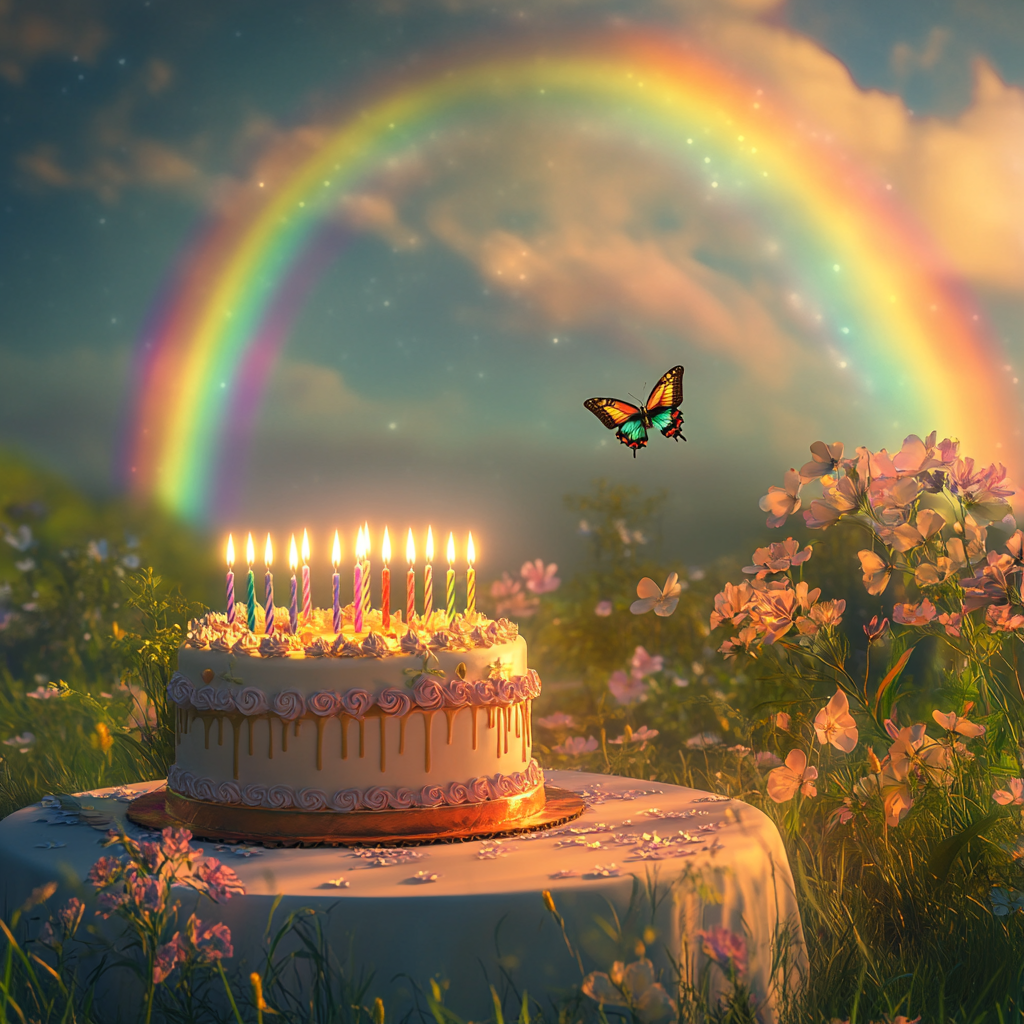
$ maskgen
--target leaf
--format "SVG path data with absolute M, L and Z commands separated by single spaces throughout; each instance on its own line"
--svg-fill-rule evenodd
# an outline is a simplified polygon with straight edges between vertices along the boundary
M 970 841 L 987 831 L 1004 815 L 1002 811 L 996 811 L 976 821 L 960 832 L 940 842 L 932 849 L 927 862 L 928 871 L 941 882 L 945 881 L 955 861 Z
M 899 678 L 915 648 L 910 646 L 901 656 L 881 681 L 876 691 L 874 707 L 874 717 L 880 721 L 879 713 L 883 696 L 889 687 Z M 886 713 L 891 710 L 892 702 L 891 695 L 888 700 L 888 704 L 885 709 Z

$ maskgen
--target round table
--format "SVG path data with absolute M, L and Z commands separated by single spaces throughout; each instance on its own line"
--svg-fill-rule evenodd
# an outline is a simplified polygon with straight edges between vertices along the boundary
M 578 951 L 584 971 L 608 970 L 615 960 L 635 960 L 640 939 L 646 937 L 647 954 L 670 981 L 670 957 L 708 974 L 713 992 L 723 976 L 701 953 L 697 930 L 723 925 L 747 937 L 749 986 L 765 1006 L 762 1019 L 773 1021 L 780 977 L 771 978 L 771 943 L 786 928 L 793 942 L 787 983 L 792 985 L 807 965 L 788 857 L 775 826 L 762 812 L 744 803 L 687 788 L 618 777 L 567 771 L 546 771 L 549 784 L 580 793 L 589 805 L 582 817 L 558 828 L 504 839 L 384 849 L 234 847 L 196 841 L 210 855 L 222 858 L 246 885 L 246 894 L 221 905 L 203 904 L 201 917 L 222 920 L 232 929 L 236 956 L 226 965 L 247 972 L 261 967 L 263 933 L 275 895 L 284 894 L 275 920 L 302 906 L 331 911 L 324 924 L 337 960 L 374 973 L 366 999 L 382 996 L 390 1018 L 424 1005 L 431 978 L 449 981 L 445 1004 L 466 1020 L 494 1016 L 490 985 L 500 992 L 523 991 L 544 1003 L 580 983 L 580 965 L 567 948 L 566 937 Z M 63 889 L 50 902 L 51 909 L 76 891 L 102 850 L 106 819 L 117 818 L 136 837 L 145 833 L 123 817 L 128 800 L 164 783 L 150 782 L 119 790 L 99 790 L 79 797 L 86 810 L 79 816 L 34 804 L 0 821 L 0 863 L 6 917 L 34 887 L 55 879 Z M 544 902 L 542 892 L 549 889 L 565 922 L 565 937 Z

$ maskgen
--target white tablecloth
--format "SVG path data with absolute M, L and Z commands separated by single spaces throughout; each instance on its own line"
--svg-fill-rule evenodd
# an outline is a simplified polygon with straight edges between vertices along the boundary
M 699 955 L 695 931 L 720 924 L 746 936 L 749 953 L 748 979 L 756 997 L 768 999 L 763 1019 L 774 1019 L 770 946 L 779 930 L 789 928 L 797 943 L 791 965 L 803 971 L 805 960 L 791 873 L 781 837 L 766 815 L 748 805 L 686 788 L 603 775 L 549 770 L 548 783 L 584 794 L 589 807 L 580 819 L 553 830 L 492 842 L 483 841 L 374 851 L 333 848 L 267 850 L 198 844 L 236 869 L 248 893 L 221 906 L 203 905 L 201 917 L 226 921 L 234 935 L 235 957 L 227 966 L 248 971 L 261 968 L 260 945 L 274 895 L 285 893 L 277 918 L 299 907 L 332 908 L 326 925 L 337 958 L 375 971 L 367 998 L 383 996 L 390 1020 L 417 1005 L 416 987 L 428 991 L 431 977 L 450 981 L 446 1003 L 465 1020 L 493 1016 L 490 984 L 502 991 L 509 981 L 542 1002 L 580 982 L 580 971 L 541 895 L 549 889 L 586 970 L 608 970 L 614 960 L 634 960 L 637 941 L 648 928 L 647 953 L 670 981 L 668 957 L 690 959 L 699 971 L 709 970 L 713 987 L 722 974 Z M 49 902 L 55 908 L 102 853 L 102 834 L 84 824 L 53 824 L 63 816 L 35 805 L 0 821 L 0 869 L 5 917 L 37 885 L 57 879 L 64 890 Z M 99 790 L 81 802 L 123 820 L 126 804 Z M 616 914 L 625 934 L 617 941 L 601 923 L 614 929 Z M 135 795 L 162 784 L 155 782 L 132 787 Z M 129 823 L 129 834 L 144 834 Z

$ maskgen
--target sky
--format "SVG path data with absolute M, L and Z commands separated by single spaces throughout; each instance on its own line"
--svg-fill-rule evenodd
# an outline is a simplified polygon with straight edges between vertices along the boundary
M 978 434 L 979 458 L 1012 460 L 1020 406 L 1015 390 L 1024 340 L 1024 3 L 988 0 L 837 4 L 826 0 L 573 0 L 494 4 L 463 0 L 386 0 L 379 2 L 0 0 L 0 441 L 99 495 L 131 489 L 145 361 L 183 276 L 199 271 L 202 241 L 244 207 L 246 195 L 320 153 L 338 131 L 390 97 L 504 54 L 519 59 L 633 34 L 697 55 L 780 113 L 781 145 L 800 139 L 842 165 L 832 205 L 744 193 L 740 179 L 719 181 L 668 132 L 646 128 L 595 96 L 557 105 L 495 93 L 392 146 L 319 214 L 318 257 L 292 267 L 295 298 L 259 388 L 206 379 L 235 399 L 220 428 L 202 434 L 159 500 L 193 488 L 197 445 L 209 454 L 209 481 L 186 513 L 221 533 L 310 528 L 317 543 L 337 526 L 347 539 L 358 522 L 474 531 L 485 576 L 536 557 L 571 565 L 583 549 L 562 499 L 600 479 L 669 493 L 659 555 L 698 565 L 764 527 L 756 500 L 819 439 L 895 449 L 909 432 L 970 435 L 979 409 L 1004 408 L 1004 432 Z M 809 272 L 830 218 L 850 207 L 850 180 L 881 196 L 943 296 L 954 296 L 986 356 L 958 380 L 956 351 L 912 349 L 895 328 L 870 339 L 874 299 Z M 655 436 L 636 459 L 582 405 L 590 396 L 639 397 L 674 363 L 685 365 L 684 444 Z M 876 259 L 861 248 L 841 273 L 868 276 Z M 266 280 L 242 280 L 241 294 L 259 294 Z M 952 309 L 934 309 L 937 338 Z M 188 396 L 167 399 L 168 422 Z

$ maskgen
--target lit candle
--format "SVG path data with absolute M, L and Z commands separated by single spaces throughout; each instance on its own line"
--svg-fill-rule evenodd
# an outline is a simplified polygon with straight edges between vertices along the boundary
M 296 571 L 298 564 L 298 554 L 293 533 L 290 540 L 289 559 L 289 567 L 291 571 L 290 584 L 290 607 L 289 630 L 291 634 L 295 634 L 297 630 L 298 618 L 297 585 Z
M 475 560 L 475 549 L 471 532 L 468 537 L 467 552 L 467 560 L 468 564 L 467 575 L 467 595 L 466 614 L 471 615 L 475 614 L 476 587 L 474 562 Z
M 256 632 L 255 591 L 253 564 L 255 560 L 253 539 L 250 532 L 247 538 L 246 554 L 248 567 L 247 584 L 247 626 L 250 632 Z
M 268 533 L 265 551 L 265 563 L 266 567 L 265 582 L 265 633 L 272 634 L 274 627 L 274 606 L 273 579 L 271 569 L 273 558 L 273 552 L 270 534 Z
M 388 529 L 385 525 L 382 547 L 382 560 L 384 564 L 382 570 L 381 582 L 382 594 L 381 598 L 382 620 L 382 628 L 387 631 L 390 627 L 390 571 L 389 564 L 391 556 L 391 548 Z
M 411 625 L 415 615 L 415 548 L 413 535 L 411 527 L 408 532 L 406 557 L 409 566 L 407 574 L 407 604 L 406 619 L 407 625 Z
M 333 586 L 333 629 L 336 634 L 341 632 L 340 580 L 338 569 L 341 561 L 340 540 L 338 531 L 336 530 L 333 544 L 331 561 L 334 572 L 332 580 Z
M 455 549 L 453 533 L 450 533 L 447 549 L 448 569 L 446 579 L 446 607 L 448 624 L 451 625 L 455 616 L 455 574 L 453 566 L 455 555 Z
M 307 530 L 304 528 L 301 551 L 302 557 L 302 614 L 304 621 L 308 622 L 312 615 L 309 562 L 310 558 L 310 547 Z
M 426 561 L 424 574 L 423 621 L 429 620 L 433 610 L 432 562 L 434 555 L 434 545 L 432 533 L 432 529 L 428 526 L 425 554 Z
M 370 558 L 371 544 L 368 523 L 364 523 L 363 533 L 364 539 L 364 554 L 362 588 L 362 604 L 364 617 L 368 617 L 371 609 L 371 600 L 370 579 L 371 567 Z
M 363 626 L 362 582 L 363 574 L 364 550 L 364 537 L 362 527 L 358 532 L 355 549 L 354 583 L 353 588 L 354 595 L 353 602 L 354 618 L 353 627 L 356 634 L 361 633 Z
M 226 576 L 226 615 L 228 624 L 233 625 L 236 619 L 234 579 L 233 567 L 235 559 L 235 554 L 232 535 L 229 533 L 226 556 L 228 570 Z

